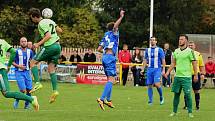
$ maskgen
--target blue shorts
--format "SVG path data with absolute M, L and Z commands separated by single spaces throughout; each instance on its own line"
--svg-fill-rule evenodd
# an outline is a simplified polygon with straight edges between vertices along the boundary
M 146 84 L 149 85 L 150 85 L 160 82 L 161 74 L 161 68 L 148 68 L 147 71 L 147 80 Z
M 102 65 L 103 65 L 106 76 L 112 76 L 112 77 L 116 76 L 116 57 L 111 54 L 104 54 L 102 58 Z
M 32 78 L 30 72 L 31 71 L 26 71 L 28 70 L 24 71 L 15 71 L 15 73 L 17 81 L 18 86 L 20 90 L 31 90 L 32 88 Z

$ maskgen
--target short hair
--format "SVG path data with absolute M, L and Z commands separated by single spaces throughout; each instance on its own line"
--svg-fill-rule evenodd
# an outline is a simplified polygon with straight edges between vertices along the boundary
M 29 16 L 40 18 L 41 17 L 41 13 L 39 9 L 35 8 L 31 8 L 29 11 Z
M 128 44 L 124 43 L 123 46 L 128 46 Z
M 27 41 L 27 38 L 23 36 L 23 37 L 20 38 L 20 42 L 21 40 L 22 39 L 26 39 Z
M 112 31 L 115 23 L 113 22 L 111 22 L 107 24 L 107 29 L 110 31 Z
M 209 60 L 211 58 L 212 59 L 211 55 L 210 57 L 209 55 L 208 58 Z
M 154 36 L 153 36 L 149 38 L 151 39 L 149 40 L 154 39 L 155 39 L 156 42 L 157 40 L 158 39 Z
M 195 42 L 191 40 L 190 39 L 189 44 L 195 44 Z
M 187 40 L 188 40 L 188 36 L 184 34 L 182 34 L 178 37 L 185 37 L 186 39 Z

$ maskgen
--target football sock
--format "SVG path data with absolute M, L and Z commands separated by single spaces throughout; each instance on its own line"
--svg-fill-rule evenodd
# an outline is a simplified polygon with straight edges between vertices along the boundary
M 190 93 L 185 93 L 187 105 L 188 113 L 192 113 L 192 98 Z
M 108 81 L 105 86 L 104 89 L 104 90 L 101 97 L 99 98 L 104 101 L 105 98 L 107 97 L 108 93 L 112 86 L 112 83 L 109 81 Z
M 51 73 L 50 76 L 53 90 L 57 90 L 57 78 L 56 73 Z
M 160 88 L 157 88 L 157 90 L 160 96 L 160 100 L 161 102 L 163 98 L 162 91 L 162 87 L 158 87 Z
M 38 68 L 39 67 L 35 66 L 31 68 L 32 73 L 34 78 L 34 82 L 40 82 L 39 77 Z
M 108 84 L 109 82 L 109 87 L 110 87 L 108 92 L 107 95 L 107 101 L 111 101 L 112 88 L 113 83 L 109 81 Z
M 27 91 L 26 95 L 31 97 L 31 93 L 28 93 Z M 25 101 L 25 105 L 28 105 L 29 103 L 29 101 Z
M 152 103 L 153 99 L 152 100 L 153 96 L 153 91 L 152 87 L 148 87 L 148 92 L 149 102 Z
M 23 100 L 31 102 L 33 101 L 33 98 L 30 96 L 28 96 L 20 92 L 11 92 L 9 91 L 5 93 L 5 97 L 8 98 L 12 98 L 20 100 Z
M 200 93 L 195 93 L 195 96 L 196 108 L 199 108 L 200 98 Z
M 180 93 L 174 93 L 173 106 L 173 112 L 176 113 L 177 113 L 178 106 L 180 98 Z

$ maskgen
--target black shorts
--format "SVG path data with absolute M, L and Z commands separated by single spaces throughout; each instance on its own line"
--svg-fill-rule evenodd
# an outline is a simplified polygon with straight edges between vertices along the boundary
M 202 75 L 198 74 L 198 81 L 196 82 L 192 81 L 192 85 L 193 90 L 200 90 L 201 88 L 201 77 L 200 76 Z M 192 80 L 194 79 L 194 75 L 192 75 Z
M 209 78 L 213 78 L 214 76 L 214 74 L 210 74 L 206 73 L 205 77 Z

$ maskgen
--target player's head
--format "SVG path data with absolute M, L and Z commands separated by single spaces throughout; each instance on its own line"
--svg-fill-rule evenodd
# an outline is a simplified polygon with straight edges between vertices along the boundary
M 111 22 L 107 24 L 107 27 L 108 31 L 112 31 L 115 23 L 113 22 Z
M 194 41 L 189 41 L 189 45 L 188 43 L 189 48 L 192 48 L 190 49 L 195 50 L 196 47 Z
M 32 49 L 33 45 L 34 44 L 30 41 L 27 42 L 27 47 L 30 49 Z
M 157 38 L 156 37 L 152 37 L 151 36 L 150 41 L 151 46 L 156 46 L 157 42 Z
M 34 23 L 39 23 L 39 22 L 41 18 L 41 13 L 39 9 L 35 8 L 31 8 L 29 11 L 29 15 L 31 19 Z
M 164 45 L 164 49 L 167 50 L 169 49 L 169 43 L 165 43 Z
M 21 37 L 20 40 L 20 45 L 22 48 L 26 48 L 27 46 L 27 38 L 25 37 Z
M 188 36 L 184 34 L 181 34 L 179 37 L 179 46 L 181 46 L 181 47 L 186 45 L 187 47 L 188 37 Z
M 123 44 L 123 50 L 128 50 L 128 45 L 127 44 Z

